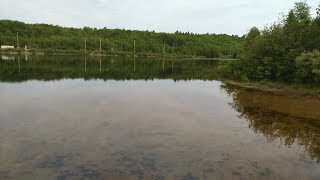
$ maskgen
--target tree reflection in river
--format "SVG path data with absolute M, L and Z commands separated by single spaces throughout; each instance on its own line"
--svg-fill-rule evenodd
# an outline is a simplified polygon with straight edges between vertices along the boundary
M 127 57 L 94 57 L 68 56 L 67 58 L 62 56 L 35 56 L 29 57 L 27 62 L 23 57 L 18 56 L 13 60 L 0 60 L 0 81 L 7 82 L 20 82 L 30 80 L 49 80 L 72 79 L 82 78 L 88 80 L 92 79 L 115 80 L 143 80 L 163 79 L 186 80 L 192 80 L 196 79 L 207 80 L 213 80 L 217 79 L 216 69 L 218 61 L 210 60 L 198 60 L 188 59 L 184 60 L 168 59 L 133 58 Z
M 320 103 L 319 99 L 315 99 L 310 97 L 299 97 L 275 95 L 266 92 L 244 89 L 230 85 L 223 85 L 222 89 L 232 97 L 233 103 L 230 105 L 239 112 L 241 117 L 242 118 L 247 120 L 251 129 L 256 133 L 261 133 L 270 141 L 280 139 L 286 146 L 290 147 L 295 143 L 296 143 L 304 147 L 306 153 L 312 158 L 320 162 L 320 114 L 319 116 Z

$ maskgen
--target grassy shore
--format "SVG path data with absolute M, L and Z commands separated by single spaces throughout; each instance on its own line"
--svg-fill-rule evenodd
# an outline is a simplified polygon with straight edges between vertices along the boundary
M 240 82 L 229 80 L 224 80 L 223 82 L 227 84 L 233 85 L 239 87 L 248 89 L 265 91 L 271 93 L 279 95 L 296 95 L 309 96 L 313 96 L 317 98 L 320 98 L 320 87 L 316 85 L 308 85 L 294 84 L 290 84 L 271 82 Z
M 103 52 L 97 51 L 88 51 L 80 50 L 82 51 L 76 50 L 66 50 L 46 49 L 29 49 L 26 51 L 23 49 L 8 49 L 6 50 L 0 50 L 0 54 L 11 55 L 19 55 L 23 54 L 36 55 L 80 55 L 101 56 L 120 56 L 135 57 L 133 56 L 140 57 L 149 57 L 170 58 L 202 58 L 198 56 L 197 56 L 181 54 L 163 53 L 159 53 L 141 52 L 133 53 L 135 52 L 115 51 L 101 51 Z

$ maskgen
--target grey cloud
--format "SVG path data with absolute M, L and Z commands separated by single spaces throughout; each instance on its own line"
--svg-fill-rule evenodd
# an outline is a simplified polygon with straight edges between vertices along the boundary
M 18 20 L 30 23 L 46 23 L 64 26 L 83 27 L 83 26 L 133 29 L 144 30 L 154 30 L 164 32 L 173 32 L 177 30 L 184 31 L 189 31 L 199 33 L 223 33 L 243 35 L 253 26 L 263 27 L 267 24 L 277 20 L 280 13 L 288 11 L 293 5 L 296 0 L 287 0 L 283 1 L 275 0 L 243 0 L 239 1 L 231 0 L 160 0 L 81 0 L 75 1 L 73 0 L 0 0 L 0 19 L 7 19 Z M 307 2 L 315 8 L 319 3 L 319 0 L 310 0 Z

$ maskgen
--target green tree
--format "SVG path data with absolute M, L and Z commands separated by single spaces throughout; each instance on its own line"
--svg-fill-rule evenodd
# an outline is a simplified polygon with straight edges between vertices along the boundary
M 247 43 L 244 45 L 249 46 L 254 42 L 255 39 L 261 35 L 260 30 L 256 27 L 252 27 L 254 28 L 251 28 L 249 32 L 246 36 L 245 38 L 246 38 L 245 42 Z
M 296 73 L 296 79 L 300 82 L 305 83 L 309 83 L 320 82 L 320 51 L 316 50 L 314 52 L 304 53 L 303 53 L 298 57 L 296 59 L 297 72 Z
M 298 2 L 288 13 L 282 21 L 262 30 L 255 27 L 253 27 L 245 37 L 245 41 L 242 55 L 240 61 L 225 65 L 225 63 L 221 69 L 230 73 L 229 77 L 254 81 L 277 81 L 291 83 L 296 79 L 303 83 L 319 83 L 319 64 L 318 51 L 313 51 L 320 48 L 320 11 L 318 7 L 317 12 L 317 16 L 313 19 L 310 12 L 312 8 L 305 2 Z M 313 52 L 309 54 L 304 52 Z

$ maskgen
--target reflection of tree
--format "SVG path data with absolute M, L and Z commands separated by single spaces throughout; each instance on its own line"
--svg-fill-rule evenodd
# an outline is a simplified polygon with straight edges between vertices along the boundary
M 320 119 L 304 118 L 294 116 L 290 114 L 267 110 L 267 108 L 256 107 L 252 104 L 260 103 L 265 104 L 254 95 L 255 91 L 251 91 L 249 94 L 246 89 L 240 89 L 230 85 L 223 85 L 221 89 L 226 92 L 232 97 L 233 101 L 232 106 L 241 114 L 240 116 L 248 121 L 250 128 L 256 133 L 261 133 L 270 141 L 277 139 L 281 140 L 286 146 L 291 147 L 295 142 L 304 148 L 306 153 L 308 153 L 312 159 L 316 159 L 320 163 Z
M 100 62 L 100 58 L 88 57 L 76 57 L 69 56 L 67 57 L 61 57 L 55 56 L 51 57 L 45 56 L 29 57 L 30 61 L 20 61 L 20 66 L 21 71 L 19 73 L 18 61 L 6 61 L 0 60 L 0 81 L 9 82 L 19 82 L 29 80 L 57 80 L 66 78 L 73 79 L 77 78 L 90 79 L 101 79 L 106 80 L 110 79 L 117 80 L 146 79 L 144 80 L 163 79 L 186 80 L 197 79 L 202 79 L 209 80 L 216 79 L 217 75 L 216 73 L 217 61 L 203 60 L 167 60 L 145 59 L 138 59 L 136 60 L 128 58 L 116 58 L 104 57 Z M 163 67 L 163 61 L 165 61 L 165 66 Z

